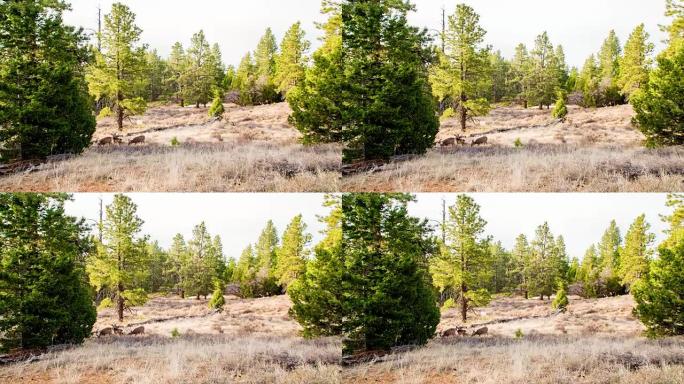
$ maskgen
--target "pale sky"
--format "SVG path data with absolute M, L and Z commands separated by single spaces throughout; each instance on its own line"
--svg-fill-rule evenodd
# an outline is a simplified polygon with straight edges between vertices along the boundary
M 665 206 L 667 194 L 579 194 L 508 194 L 470 194 L 481 207 L 481 215 L 488 223 L 485 235 L 492 235 L 495 241 L 501 241 L 507 249 L 511 249 L 517 236 L 522 233 L 530 240 L 534 237 L 536 228 L 547 221 L 554 236 L 563 235 L 569 256 L 582 258 L 587 248 L 598 242 L 611 220 L 615 219 L 621 230 L 623 238 L 632 222 L 641 214 L 646 214 L 646 219 L 651 225 L 651 232 L 657 235 L 656 244 L 665 239 L 663 232 L 667 227 L 661 220 L 659 215 L 671 213 L 671 209 Z M 422 217 L 442 222 L 442 198 L 446 199 L 447 207 L 455 204 L 457 194 L 438 194 L 417 194 L 418 202 L 410 205 L 410 213 L 415 216 Z M 439 227 L 434 234 L 440 235 Z M 439 225 L 434 221 L 430 221 L 434 225 Z
M 663 231 L 668 227 L 660 220 L 660 215 L 669 214 L 671 210 L 665 206 L 666 194 L 508 194 L 470 194 L 481 207 L 481 214 L 488 223 L 486 233 L 509 249 L 514 245 L 515 238 L 522 233 L 533 239 L 536 227 L 547 221 L 554 235 L 564 235 L 569 255 L 581 258 L 590 245 L 598 242 L 611 220 L 615 219 L 623 236 L 636 217 L 644 212 L 659 242 L 664 239 Z M 143 232 L 166 248 L 170 245 L 173 236 L 178 232 L 189 238 L 194 226 L 205 220 L 211 235 L 221 235 L 226 257 L 238 257 L 245 247 L 256 241 L 267 220 L 272 218 L 281 236 L 288 222 L 296 215 L 301 213 L 310 233 L 315 237 L 312 245 L 321 239 L 320 231 L 325 227 L 317 220 L 317 216 L 329 214 L 329 209 L 322 206 L 324 195 L 320 194 L 128 194 L 138 206 L 138 214 L 145 221 Z M 418 202 L 410 205 L 410 214 L 431 219 L 434 226 L 441 220 L 441 202 L 444 197 L 448 206 L 455 204 L 457 194 L 417 194 Z M 91 224 L 98 218 L 98 198 L 102 196 L 106 205 L 111 202 L 112 194 L 74 194 L 75 201 L 66 205 L 67 212 L 72 215 L 87 218 Z
M 194 226 L 204 221 L 212 236 L 220 235 L 226 257 L 238 258 L 245 247 L 257 241 L 259 235 L 269 219 L 273 220 L 280 237 L 293 217 L 299 214 L 303 215 L 304 222 L 308 225 L 307 232 L 313 236 L 312 246 L 322 239 L 320 232 L 324 227 L 317 219 L 317 215 L 328 215 L 329 209 L 322 206 L 324 194 L 188 194 L 134 194 L 127 194 L 138 206 L 138 216 L 144 221 L 143 234 L 147 234 L 165 248 L 170 247 L 174 234 L 181 233 L 187 241 L 191 237 Z M 97 233 L 95 224 L 99 215 L 99 197 L 103 198 L 104 206 L 111 203 L 114 194 L 73 194 L 74 201 L 65 205 L 68 214 L 79 217 L 85 217 Z
M 481 23 L 488 32 L 487 42 L 510 58 L 519 42 L 532 46 L 536 36 L 546 29 L 549 33 L 553 43 L 564 45 L 569 65 L 581 66 L 589 55 L 598 51 L 609 30 L 615 29 L 623 45 L 633 28 L 644 22 L 653 42 L 657 43 L 656 52 L 663 48 L 660 42 L 664 37 L 657 25 L 669 23 L 664 14 L 666 0 L 575 0 L 569 3 L 556 0 L 414 0 L 418 12 L 410 14 L 410 20 L 414 25 L 435 30 L 441 28 L 441 7 L 445 7 L 448 14 L 453 14 L 457 3 L 464 2 L 474 7 L 481 16 Z M 279 41 L 292 23 L 300 20 L 315 48 L 320 34 L 313 22 L 325 20 L 319 13 L 320 0 L 252 0 L 248 1 L 224 0 L 121 0 L 137 14 L 137 24 L 144 30 L 142 40 L 164 55 L 168 54 L 173 43 L 180 40 L 186 47 L 193 33 L 203 28 L 209 41 L 220 43 L 226 64 L 237 65 L 244 54 L 254 49 L 265 29 L 270 26 Z M 109 12 L 113 0 L 71 0 L 73 10 L 64 17 L 69 24 L 95 29 L 97 25 L 97 5 L 101 4 L 104 14 Z

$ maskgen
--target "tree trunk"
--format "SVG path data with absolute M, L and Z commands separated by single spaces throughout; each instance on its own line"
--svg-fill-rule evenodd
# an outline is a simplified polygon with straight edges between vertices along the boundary
M 182 97 L 180 100 L 180 104 L 181 108 L 184 108 L 185 106 L 185 101 Z
M 180 295 L 181 299 L 185 299 L 185 291 L 181 289 L 180 291 Z
M 523 100 L 523 103 L 524 109 L 528 109 L 528 102 L 527 100 Z
M 122 106 L 121 105 L 123 101 L 123 95 L 119 92 L 117 95 L 117 104 L 116 108 L 117 112 L 117 124 L 119 132 L 123 131 L 124 110 Z
M 118 289 L 117 300 L 117 310 L 119 322 L 123 322 L 124 318 L 124 300 L 123 296 L 124 288 L 122 283 L 119 283 L 117 289 Z
M 524 296 L 526 300 L 529 299 L 529 293 L 526 289 L 524 292 Z
M 201 299 L 199 292 L 196 297 L 196 300 L 200 300 L 200 297 Z

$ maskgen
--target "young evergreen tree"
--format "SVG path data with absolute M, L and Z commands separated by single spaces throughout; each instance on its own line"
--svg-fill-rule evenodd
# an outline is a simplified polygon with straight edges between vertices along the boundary
M 674 206 L 674 213 L 668 220 L 670 224 L 669 237 L 659 246 L 657 259 L 653 261 L 648 276 L 637 282 L 631 290 L 637 304 L 634 313 L 647 328 L 647 334 L 652 337 L 665 336 L 674 336 L 684 334 L 684 273 L 684 229 L 681 219 L 684 214 L 684 207 L 678 198 L 671 198 L 669 205 Z
M 567 295 L 567 288 L 565 282 L 559 280 L 558 285 L 558 289 L 555 297 L 552 303 L 552 307 L 557 310 L 565 311 L 569 305 L 569 301 Z
M 293 311 L 296 318 L 308 328 L 311 334 L 341 334 L 345 337 L 343 341 L 343 352 L 348 354 L 370 350 L 388 350 L 397 345 L 423 345 L 433 336 L 439 319 L 439 312 L 427 269 L 427 259 L 433 247 L 428 224 L 408 215 L 407 204 L 413 197 L 396 194 L 344 194 L 342 198 L 342 246 L 336 246 L 330 251 L 322 252 L 325 262 L 312 261 L 313 270 L 295 284 L 291 295 L 295 304 Z M 320 298 L 323 304 L 302 298 Z M 325 291 L 318 285 L 319 281 L 332 291 Z M 304 292 L 304 288 L 313 289 L 317 292 Z M 317 312 L 324 308 L 325 314 Z M 330 269 L 331 264 L 338 268 Z
M 524 294 L 525 299 L 529 299 L 530 283 L 533 277 L 532 262 L 529 243 L 525 235 L 521 234 L 516 239 L 512 254 L 513 259 L 516 266 L 516 280 L 518 289 Z
M 105 208 L 106 216 L 102 225 L 103 242 L 97 244 L 97 252 L 89 256 L 87 270 L 91 282 L 97 290 L 107 288 L 115 294 L 114 301 L 119 321 L 123 321 L 125 308 L 134 305 L 142 305 L 147 299 L 147 294 L 142 287 L 142 283 L 150 273 L 147 269 L 148 263 L 148 256 L 146 248 L 147 237 L 139 235 L 144 222 L 137 216 L 137 206 L 130 198 L 124 195 L 115 195 L 112 203 Z
M 446 234 L 447 242 L 441 245 L 440 253 L 433 258 L 430 263 L 430 270 L 436 287 L 442 292 L 449 291 L 455 295 L 454 299 L 459 302 L 462 322 L 466 322 L 469 308 L 487 305 L 490 300 L 490 293 L 486 288 L 487 284 L 491 277 L 491 268 L 492 264 L 491 255 L 489 251 L 490 239 L 483 237 L 486 221 L 479 216 L 480 206 L 470 197 L 466 195 L 459 195 L 455 205 L 449 208 L 449 216 L 446 223 Z
M 684 5 L 681 0 L 666 0 L 666 16 L 672 18 L 673 22 L 669 25 L 661 28 L 668 34 L 668 40 L 669 46 L 664 53 L 667 55 L 674 53 L 680 45 L 684 44 Z
M 80 153 L 89 145 L 95 129 L 95 120 L 92 113 L 83 74 L 83 65 L 91 58 L 85 45 L 86 39 L 82 31 L 63 25 L 62 13 L 69 8 L 64 1 L 6 1 L 0 2 L 0 163 L 16 159 L 34 159 L 62 153 Z
M 328 21 L 318 27 L 324 32 L 322 45 L 312 56 L 313 65 L 306 70 L 303 81 L 290 90 L 287 95 L 287 101 L 293 111 L 288 121 L 297 128 L 303 136 L 302 141 L 306 144 L 321 143 L 342 142 L 342 128 L 346 125 L 342 114 L 343 86 L 345 79 L 341 33 L 342 19 L 340 7 L 332 1 L 324 2 L 322 13 L 330 15 Z
M 600 70 L 595 55 L 591 55 L 586 61 L 579 75 L 576 88 L 582 92 L 583 96 L 583 107 L 598 107 L 602 101 L 602 97 L 600 85 Z
M 223 103 L 223 93 L 220 89 L 216 88 L 214 91 L 214 98 L 212 104 L 209 109 L 208 113 L 210 117 L 213 117 L 221 119 L 225 113 L 225 109 Z
M 610 106 L 620 104 L 624 102 L 618 83 L 620 74 L 621 46 L 618 38 L 614 30 L 611 30 L 608 36 L 602 46 L 598 56 L 599 60 L 600 82 L 600 86 L 603 99 L 601 104 Z
M 308 61 L 307 52 L 310 47 L 310 43 L 305 40 L 305 32 L 301 27 L 301 23 L 297 22 L 287 31 L 280 45 L 280 51 L 275 58 L 275 71 L 273 80 L 277 91 L 286 97 L 292 88 L 301 84 L 304 79 Z
M 614 219 L 606 230 L 601 240 L 597 246 L 598 256 L 598 262 L 601 270 L 600 274 L 605 291 L 599 294 L 606 295 L 615 296 L 623 293 L 624 290 L 620 282 L 619 272 L 622 240 L 620 232 Z
M 170 267 L 168 272 L 171 276 L 172 288 L 178 293 L 181 298 L 185 299 L 185 287 L 186 287 L 184 270 L 189 263 L 189 257 L 186 242 L 181 234 L 176 234 L 173 239 L 171 247 L 168 252 L 168 255 Z
M 186 88 L 188 83 L 189 65 L 185 51 L 181 43 L 177 42 L 173 46 L 168 60 L 169 76 L 167 80 L 167 87 L 172 90 L 173 95 L 177 102 L 183 107 L 185 106 L 185 97 L 187 96 L 187 92 Z
M 582 261 L 578 274 L 578 281 L 582 282 L 583 292 L 583 297 L 588 298 L 595 298 L 599 296 L 599 293 L 602 289 L 600 282 L 601 264 L 599 263 L 597 251 L 595 245 L 592 245 L 586 252 Z
M 256 276 L 257 272 L 256 267 L 256 261 L 252 245 L 251 245 L 244 249 L 236 265 L 232 276 L 232 280 L 239 285 L 241 296 L 246 298 L 255 296 L 257 292 L 256 281 Z
M 278 284 L 286 290 L 292 282 L 305 273 L 309 251 L 306 247 L 311 240 L 311 235 L 306 233 L 306 225 L 303 221 L 302 215 L 297 215 L 291 222 L 286 229 L 283 235 L 282 244 L 277 250 L 275 273 L 278 280 Z
M 210 308 L 215 309 L 222 309 L 225 304 L 224 292 L 225 288 L 224 284 L 221 279 L 215 279 L 214 284 L 214 290 L 211 298 L 208 304 Z
M 631 96 L 634 92 L 647 86 L 649 79 L 649 73 L 652 62 L 651 55 L 654 49 L 654 44 L 649 42 L 649 34 L 645 30 L 644 24 L 639 24 L 631 34 L 628 39 L 625 46 L 624 53 L 619 63 L 620 72 L 617 84 L 625 98 L 629 100 Z
M 428 80 L 427 65 L 432 59 L 432 53 L 428 46 L 428 32 L 408 25 L 407 14 L 415 8 L 406 0 L 343 0 L 342 5 L 342 44 L 345 79 L 343 105 L 343 139 L 345 144 L 343 161 L 386 159 L 396 155 L 411 154 L 422 154 L 434 145 L 439 123 L 436 113 L 436 105 L 432 97 Z
M 64 203 L 69 197 L 63 194 L 14 194 L 2 193 L 0 197 L 0 315 L 0 352 L 15 348 L 40 348 L 58 344 L 79 344 L 89 337 L 96 318 L 96 314 L 82 260 L 91 247 L 87 228 L 83 221 L 65 214 Z
M 647 276 L 649 269 L 649 265 L 652 258 L 652 253 L 651 246 L 655 239 L 655 234 L 649 233 L 650 225 L 646 220 L 645 215 L 640 215 L 631 225 L 625 237 L 625 244 L 621 254 L 618 273 L 621 279 L 621 283 L 629 288 L 641 279 Z
M 561 121 L 565 121 L 568 114 L 568 109 L 566 104 L 567 102 L 567 94 L 562 90 L 558 91 L 558 96 L 552 112 L 552 116 L 557 119 L 560 119 Z
M 449 16 L 448 25 L 445 34 L 446 52 L 440 55 L 438 64 L 434 67 L 430 78 L 435 96 L 442 102 L 448 100 L 451 108 L 459 118 L 461 130 L 465 133 L 467 126 L 467 121 L 473 117 L 487 114 L 490 108 L 488 100 L 482 97 L 486 92 L 481 88 L 484 80 L 489 78 L 491 69 L 489 60 L 490 48 L 484 45 L 484 39 L 486 32 L 479 24 L 480 17 L 471 7 L 464 4 L 459 4 L 454 15 Z
M 679 145 L 684 143 L 684 42 L 672 49 L 671 53 L 663 53 L 657 59 L 657 68 L 651 72 L 647 89 L 641 89 L 632 94 L 630 101 L 633 106 L 636 115 L 633 120 L 634 124 L 639 128 L 646 137 L 646 142 L 648 146 L 669 145 Z
M 279 294 L 283 291 L 278 283 L 276 271 L 276 267 L 278 264 L 278 250 L 279 240 L 276 228 L 272 220 L 269 220 L 260 235 L 254 249 L 255 253 L 256 271 L 256 277 L 260 296 L 269 296 Z
M 144 98 L 148 101 L 158 101 L 166 97 L 166 90 L 165 79 L 168 75 L 168 65 L 166 61 L 159 56 L 156 49 L 146 52 L 145 58 L 146 60 L 145 71 L 145 83 Z
M 256 93 L 256 76 L 255 67 L 251 53 L 247 53 L 243 58 L 239 65 L 232 83 L 232 88 L 238 91 L 239 95 L 239 105 L 251 105 L 258 101 L 258 96 Z
M 146 47 L 138 45 L 142 31 L 135 23 L 135 16 L 128 6 L 120 3 L 114 3 L 110 14 L 105 15 L 103 30 L 101 34 L 102 52 L 96 52 L 96 62 L 89 68 L 87 76 L 90 93 L 97 99 L 105 98 L 110 104 L 108 108 L 102 111 L 112 111 L 116 116 L 117 125 L 119 130 L 123 130 L 124 119 L 129 116 L 143 113 L 146 109 L 146 101 L 136 93 L 139 84 L 145 77 L 146 62 L 145 57 Z
M 545 296 L 550 298 L 551 294 L 555 291 L 556 281 L 559 275 L 558 264 L 559 253 L 556 245 L 556 241 L 547 222 L 538 227 L 535 234 L 535 238 L 530 244 L 530 250 L 531 276 L 529 284 L 530 295 L 535 296 L 539 295 L 540 299 L 543 300 Z
M 189 295 L 195 296 L 199 300 L 201 296 L 207 297 L 212 290 L 214 280 L 218 279 L 222 276 L 223 256 L 221 252 L 212 240 L 211 236 L 207 229 L 206 224 L 203 222 L 193 228 L 193 238 L 187 243 L 188 261 L 183 272 L 184 276 L 185 292 Z
M 512 77 L 511 65 L 502 55 L 500 50 L 495 52 L 490 52 L 489 61 L 490 59 L 491 78 L 489 82 L 490 84 L 490 90 L 488 93 L 488 97 L 491 102 L 496 103 L 510 99 L 512 95 L 511 83 Z

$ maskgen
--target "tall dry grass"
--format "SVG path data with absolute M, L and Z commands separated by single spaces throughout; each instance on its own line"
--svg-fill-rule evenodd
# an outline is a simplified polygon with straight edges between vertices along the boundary
M 73 192 L 310 192 L 333 192 L 339 190 L 341 152 L 338 147 L 330 145 L 307 147 L 296 144 L 281 144 L 255 141 L 207 144 L 185 144 L 178 147 L 149 145 L 140 147 L 115 146 L 109 147 L 93 147 L 80 156 L 72 159 L 44 164 L 32 173 L 20 173 L 0 178 L 0 190 L 16 192 L 21 191 L 43 192 L 50 191 Z
M 476 148 L 465 147 L 446 149 L 436 149 L 423 156 L 410 161 L 389 164 L 378 170 L 346 177 L 342 180 L 342 190 L 354 192 L 364 191 L 445 192 L 675 192 L 684 190 L 684 148 L 671 148 L 651 150 L 643 148 L 621 147 L 590 147 L 575 145 L 544 145 L 538 144 L 518 148 L 493 146 Z

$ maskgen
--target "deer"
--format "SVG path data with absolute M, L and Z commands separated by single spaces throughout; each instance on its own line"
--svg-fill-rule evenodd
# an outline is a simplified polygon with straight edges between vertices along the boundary
M 109 136 L 101 139 L 97 142 L 98 146 L 112 145 L 110 144 L 112 144 L 114 140 L 113 137 Z
M 486 145 L 488 142 L 488 138 L 487 136 L 483 136 L 483 137 L 478 138 L 473 141 L 472 140 L 471 146 L 473 146 Z
M 140 326 L 136 328 L 135 328 L 128 333 L 128 335 L 134 335 L 132 336 L 139 335 L 144 335 L 145 331 L 145 330 L 144 326 Z
M 143 136 L 141 135 L 134 138 L 128 142 L 128 145 L 143 144 L 145 143 L 145 136 Z
M 473 332 L 472 336 L 484 336 L 488 334 L 488 329 L 487 327 L 483 327 L 483 328 L 478 329 L 474 332 Z

